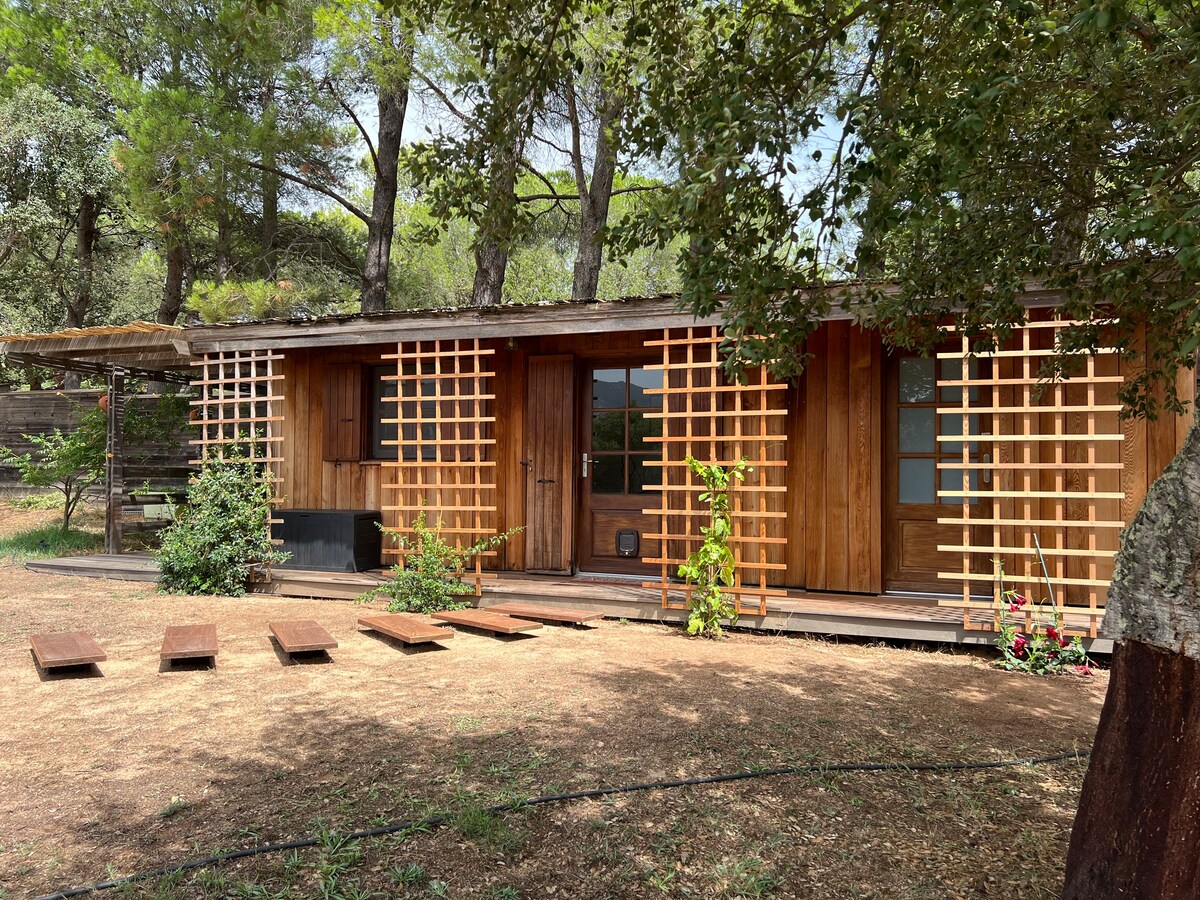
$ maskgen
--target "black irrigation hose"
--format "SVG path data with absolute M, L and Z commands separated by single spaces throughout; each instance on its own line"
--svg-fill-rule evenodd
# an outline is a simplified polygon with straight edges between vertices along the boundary
M 723 783 L 758 778 L 833 772 L 944 772 L 994 769 L 1036 765 L 1071 760 L 1083 760 L 1090 756 L 1091 750 L 1073 750 L 1042 756 L 1008 760 L 935 763 L 870 763 L 814 764 L 724 774 L 680 780 L 640 783 L 622 786 L 604 787 L 509 802 L 488 807 L 485 812 L 495 814 L 563 801 L 595 798 L 617 794 Z M 318 836 L 278 843 L 272 843 L 214 855 L 116 879 L 77 887 L 41 896 L 35 900 L 62 900 L 209 866 L 214 864 L 266 854 L 316 846 L 321 842 Z M 418 820 L 392 823 L 339 836 L 354 840 L 382 836 L 410 830 L 438 827 L 452 821 L 453 816 L 439 815 Z

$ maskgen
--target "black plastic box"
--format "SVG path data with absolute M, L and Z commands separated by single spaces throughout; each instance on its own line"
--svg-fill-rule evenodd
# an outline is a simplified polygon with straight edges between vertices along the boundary
M 274 514 L 280 521 L 273 526 L 273 536 L 284 541 L 280 549 L 293 555 L 282 567 L 287 568 L 343 572 L 356 572 L 381 566 L 382 536 L 378 525 L 382 520 L 380 511 L 363 510 L 279 509 Z

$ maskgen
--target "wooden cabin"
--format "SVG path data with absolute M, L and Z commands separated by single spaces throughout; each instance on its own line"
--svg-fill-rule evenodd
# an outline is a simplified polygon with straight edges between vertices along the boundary
M 575 601 L 614 615 L 679 619 L 688 587 L 677 580 L 678 565 L 699 542 L 707 512 L 686 457 L 732 464 L 745 456 L 752 468 L 734 493 L 734 539 L 739 570 L 736 598 L 743 626 L 886 636 L 990 641 L 1001 583 L 1064 608 L 1071 631 L 1096 639 L 1120 531 L 1181 443 L 1191 418 L 1122 421 L 1115 392 L 1131 372 L 1115 351 L 1082 357 L 1070 380 L 1044 386 L 1037 375 L 1062 325 L 1042 313 L 993 354 L 973 357 L 961 341 L 950 341 L 931 358 L 889 352 L 878 334 L 833 317 L 809 341 L 811 364 L 795 384 L 777 382 L 760 369 L 733 383 L 722 373 L 720 324 L 679 312 L 670 297 L 611 302 L 565 303 L 465 311 L 422 311 L 185 328 L 173 342 L 199 366 L 200 447 L 205 451 L 248 436 L 272 471 L 281 508 L 379 510 L 386 530 L 402 534 L 422 510 L 452 541 L 467 542 L 517 526 L 524 529 L 481 563 L 481 603 L 495 592 Z M 319 578 L 278 570 L 271 591 L 349 596 L 362 589 L 354 578 Z M 385 542 L 385 563 L 399 560 L 400 550 Z M 1194 373 L 1187 373 L 1184 396 L 1194 397 Z M 1049 305 L 1051 299 L 1031 294 L 1030 307 Z
M 950 340 L 929 358 L 889 352 L 878 334 L 834 316 L 807 343 L 811 362 L 796 383 L 777 382 L 760 368 L 731 383 L 722 368 L 720 320 L 697 321 L 668 298 L 378 314 L 179 328 L 141 324 L 0 337 L 0 352 L 12 361 L 105 376 L 110 393 L 110 436 L 119 435 L 124 378 L 190 380 L 194 390 L 197 461 L 238 444 L 262 461 L 284 519 L 303 510 L 346 511 L 313 526 L 331 540 L 345 540 L 374 511 L 389 534 L 402 535 L 422 511 L 446 538 L 462 545 L 517 526 L 523 530 L 481 560 L 475 575 L 481 605 L 498 598 L 580 605 L 609 615 L 679 621 L 685 614 L 688 586 L 677 579 L 679 563 L 700 543 L 708 512 L 686 459 L 751 466 L 733 493 L 733 548 L 739 564 L 735 594 L 741 626 L 887 638 L 990 642 L 997 627 L 1000 591 L 1009 587 L 1064 610 L 1069 628 L 1103 651 L 1099 628 L 1121 530 L 1181 443 L 1192 416 L 1122 421 L 1116 392 L 1137 366 L 1114 351 L 1082 356 L 1066 381 L 1044 385 L 1038 374 L 1064 324 L 1052 319 L 1053 295 L 1029 293 L 1030 322 L 993 353 L 973 356 L 961 340 Z M 343 574 L 284 566 L 256 590 L 304 596 L 353 597 L 382 578 L 380 565 L 402 561 L 401 547 L 386 540 L 381 551 Z M 38 562 L 41 570 L 153 579 L 153 560 L 120 554 L 121 448 L 109 446 L 107 554 L 102 558 Z M 1195 373 L 1185 372 L 1178 388 L 1194 401 Z

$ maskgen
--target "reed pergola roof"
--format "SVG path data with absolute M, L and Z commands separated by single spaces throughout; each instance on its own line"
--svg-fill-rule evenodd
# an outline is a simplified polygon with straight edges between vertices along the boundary
M 30 365 L 59 370 L 103 376 L 119 368 L 130 375 L 157 381 L 188 382 L 186 372 L 195 366 L 189 353 L 181 352 L 175 342 L 184 329 L 176 326 L 138 321 L 123 325 L 109 325 L 66 329 L 49 333 L 26 333 L 0 336 L 0 360 L 16 365 Z

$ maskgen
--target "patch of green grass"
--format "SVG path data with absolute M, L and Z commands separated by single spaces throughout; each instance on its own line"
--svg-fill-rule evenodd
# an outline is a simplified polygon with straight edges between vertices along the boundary
M 58 493 L 40 493 L 38 494 L 30 494 L 20 497 L 15 497 L 6 501 L 11 508 L 25 510 L 61 510 L 63 506 L 63 496 Z
M 768 870 L 762 861 L 756 858 L 750 858 L 720 864 L 716 870 L 717 880 L 726 886 L 728 895 L 739 898 L 760 898 L 772 896 L 781 883 L 779 876 Z
M 74 528 L 64 531 L 57 525 L 46 525 L 0 538 L 0 558 L 9 557 L 21 559 L 49 558 L 99 552 L 103 546 L 103 535 Z
M 452 824 L 464 837 L 504 852 L 512 852 L 524 844 L 526 837 L 522 832 L 512 829 L 502 817 L 475 803 L 468 802 L 460 806 L 453 815 Z

